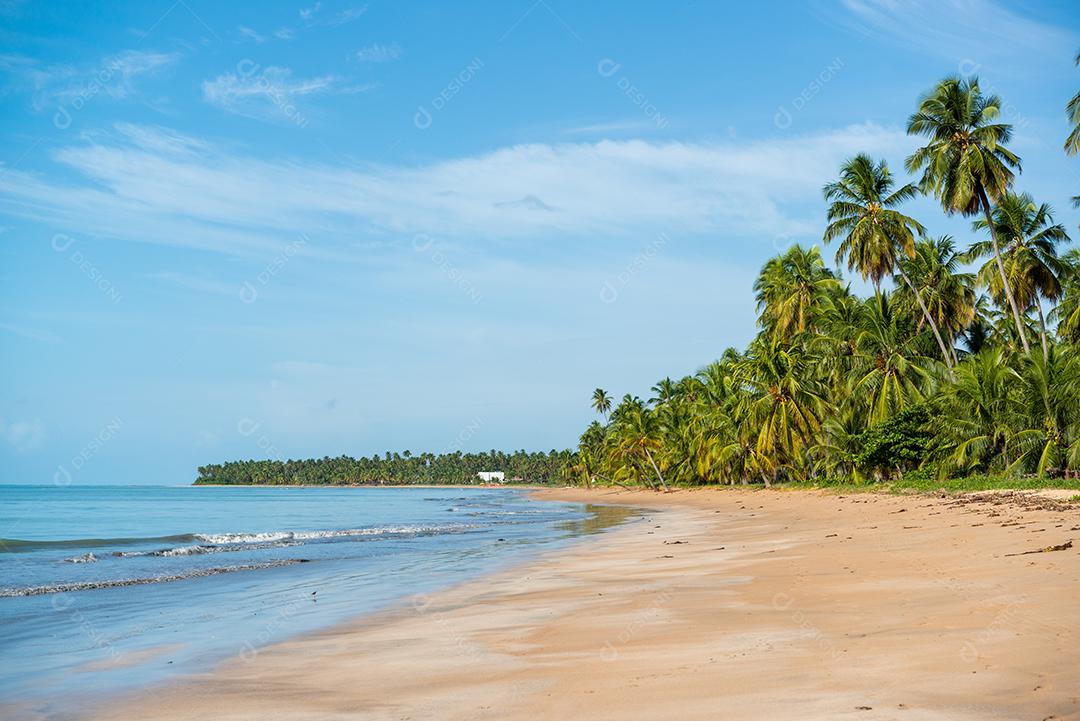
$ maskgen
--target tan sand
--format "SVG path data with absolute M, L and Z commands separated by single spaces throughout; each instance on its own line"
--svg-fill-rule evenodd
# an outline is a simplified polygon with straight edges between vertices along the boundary
M 234 660 L 204 676 L 123 699 L 101 711 L 100 718 L 114 720 L 200 719 L 558 720 L 777 720 L 1080 719 L 1080 508 L 1054 499 L 996 494 L 990 502 L 962 502 L 923 496 L 839 495 L 778 491 L 620 492 L 542 491 L 545 498 L 648 506 L 656 511 L 615 530 L 511 572 L 498 574 L 353 624 L 265 648 L 252 658 Z M 1019 554 L 1071 541 L 1077 544 L 1068 550 Z

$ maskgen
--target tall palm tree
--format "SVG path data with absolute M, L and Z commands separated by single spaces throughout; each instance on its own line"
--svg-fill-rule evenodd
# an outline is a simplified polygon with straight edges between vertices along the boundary
M 838 264 L 846 257 L 848 270 L 857 270 L 863 278 L 871 280 L 877 289 L 884 277 L 898 272 L 915 297 L 926 321 L 932 330 L 946 365 L 951 369 L 953 360 L 936 323 L 918 291 L 898 261 L 900 257 L 913 257 L 915 253 L 915 234 L 925 230 L 920 223 L 896 210 L 895 206 L 916 196 L 919 192 L 914 184 L 907 184 L 893 191 L 895 183 L 884 159 L 876 163 L 866 154 L 859 154 L 841 166 L 839 180 L 827 184 L 823 190 L 825 199 L 830 202 L 827 216 L 829 221 L 823 237 L 826 243 L 841 237 L 836 256 Z
M 641 471 L 643 467 L 642 461 L 648 461 L 664 490 L 668 490 L 667 484 L 655 460 L 653 453 L 661 448 L 663 434 L 657 415 L 638 399 L 626 395 L 613 417 L 615 443 L 614 450 L 628 468 L 640 479 L 645 479 Z
M 1068 241 L 1069 237 L 1063 225 L 1053 223 L 1052 209 L 1046 204 L 1037 205 L 1029 194 L 1006 192 L 992 211 L 992 219 L 997 237 L 1005 242 L 1002 252 L 1016 299 L 1023 309 L 1035 305 L 1039 316 L 1041 342 L 1044 354 L 1048 352 L 1048 341 L 1045 316 L 1041 300 L 1057 301 L 1062 293 L 1061 277 L 1066 268 L 1055 250 L 1058 243 Z M 1002 293 L 1001 283 L 995 275 L 992 260 L 980 270 L 979 278 L 999 298 Z M 969 261 L 988 254 L 993 250 L 986 241 L 974 243 L 965 255 Z M 989 227 L 985 218 L 974 222 L 975 230 L 984 230 Z
M 608 414 L 611 409 L 611 397 L 601 388 L 596 388 L 593 393 L 592 398 L 592 408 L 598 413 L 604 415 L 606 420 Z
M 972 323 L 976 314 L 976 301 L 973 274 L 958 271 L 964 258 L 955 249 L 955 245 L 951 236 L 946 235 L 936 239 L 924 238 L 916 242 L 914 258 L 900 260 L 901 270 L 907 275 L 917 297 L 921 298 L 930 316 L 947 339 L 947 344 L 952 354 L 954 367 L 958 360 L 955 351 L 955 338 Z M 902 287 L 896 292 L 900 300 L 905 301 Z
M 1066 153 L 1070 155 L 1074 155 L 1080 152 L 1080 91 L 1067 103 L 1066 112 L 1068 118 L 1068 122 L 1073 126 L 1071 131 L 1065 142 L 1064 147 Z M 1076 65 L 1080 65 L 1080 53 L 1078 53 L 1074 62 Z
M 1019 307 L 1007 277 L 998 239 L 991 217 L 991 202 L 1001 199 L 1014 181 L 1013 168 L 1020 169 L 1020 159 L 1004 145 L 1011 139 L 1012 125 L 999 122 L 1001 100 L 995 95 L 984 96 L 976 78 L 948 77 L 921 99 L 917 111 L 908 119 L 907 134 L 926 136 L 930 141 L 907 158 L 905 165 L 909 172 L 922 171 L 920 189 L 937 197 L 948 215 L 958 212 L 966 216 L 982 213 L 990 229 L 996 265 L 1025 352 L 1030 350 Z

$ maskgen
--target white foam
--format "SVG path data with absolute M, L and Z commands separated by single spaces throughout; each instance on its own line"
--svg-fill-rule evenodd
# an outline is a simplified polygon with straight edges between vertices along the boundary
M 255 533 L 195 534 L 198 539 L 210 544 L 232 544 L 255 543 L 296 540 L 310 540 L 345 537 L 375 536 L 397 534 L 412 534 L 416 535 L 454 532 L 476 527 L 465 524 L 452 524 L 454 525 L 426 526 L 371 527 L 366 528 L 301 531 L 275 531 Z

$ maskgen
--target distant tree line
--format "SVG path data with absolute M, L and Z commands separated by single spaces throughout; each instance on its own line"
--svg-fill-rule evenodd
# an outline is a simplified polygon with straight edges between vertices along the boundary
M 562 474 L 573 458 L 570 450 L 552 450 L 548 452 L 528 452 L 520 450 L 509 453 L 495 450 L 475 453 L 454 452 L 441 454 L 423 453 L 415 455 L 408 451 L 354 458 L 345 456 L 300 460 L 258 460 L 232 461 L 199 467 L 195 484 L 240 485 L 399 485 L 422 484 L 479 484 L 477 473 L 481 471 L 503 471 L 508 483 L 546 484 L 568 480 Z

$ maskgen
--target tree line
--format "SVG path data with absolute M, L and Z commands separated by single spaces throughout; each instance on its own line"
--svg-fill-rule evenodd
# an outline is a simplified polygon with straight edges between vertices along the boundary
M 302 460 L 258 460 L 232 461 L 199 467 L 195 485 L 372 485 L 480 484 L 477 473 L 481 471 L 503 471 L 508 483 L 545 484 L 561 480 L 563 470 L 572 459 L 571 450 L 553 450 L 546 452 L 528 452 L 521 450 L 509 453 L 493 450 L 486 452 L 466 453 L 459 451 L 438 454 L 422 453 L 414 455 L 409 451 L 355 458 L 344 456 Z
M 949 77 L 918 100 L 906 129 L 924 143 L 903 163 L 912 183 L 894 174 L 887 161 L 860 154 L 846 161 L 823 190 L 825 228 L 821 244 L 835 248 L 835 268 L 828 267 L 818 246 L 796 245 L 765 263 L 755 284 L 759 332 L 745 349 L 731 348 L 692 376 L 658 381 L 647 400 L 628 394 L 615 403 L 604 389 L 595 390 L 591 405 L 603 417 L 586 428 L 563 476 L 584 484 L 613 483 L 665 487 L 670 483 L 773 483 L 796 480 L 861 482 L 913 473 L 940 479 L 974 474 L 1068 476 L 1080 473 L 1080 249 L 1070 248 L 1067 228 L 1053 220 L 1053 208 L 1016 188 L 1022 160 L 1009 148 L 1013 127 L 1001 119 L 1001 98 L 983 92 L 977 78 Z M 945 214 L 971 217 L 972 243 L 930 234 L 921 221 L 904 212 L 904 205 L 922 194 L 936 199 Z M 1072 128 L 1064 147 L 1069 155 L 1080 152 L 1080 92 L 1065 108 Z M 859 298 L 843 280 L 841 267 L 871 283 L 873 294 Z

